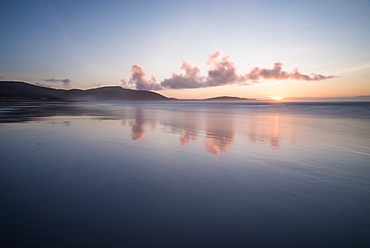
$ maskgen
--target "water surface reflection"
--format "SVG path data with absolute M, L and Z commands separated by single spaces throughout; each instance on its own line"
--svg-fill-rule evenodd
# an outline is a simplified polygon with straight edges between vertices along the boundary
M 2 220 L 2 246 L 7 247 L 366 247 L 370 239 L 370 183 L 370 115 L 370 104 L 269 104 L 215 103 L 26 103 L 8 104 L 0 103 L 0 191 Z
M 73 116 L 82 116 L 102 120 L 119 120 L 120 126 L 130 126 L 132 140 L 140 142 L 148 131 L 169 133 L 179 136 L 179 146 L 189 146 L 192 141 L 204 145 L 205 151 L 214 155 L 229 152 L 236 140 L 243 140 L 243 143 L 236 144 L 265 144 L 274 149 L 279 149 L 282 143 L 293 145 L 298 141 L 297 129 L 304 127 L 306 132 L 313 132 L 312 126 L 319 124 L 312 122 L 311 117 L 319 118 L 322 110 L 329 116 L 337 113 L 334 107 L 332 112 L 328 112 L 328 106 L 306 105 L 289 105 L 285 106 L 270 104 L 266 105 L 256 104 L 245 105 L 241 104 L 204 104 L 184 103 L 180 104 L 162 103 L 149 104 L 145 103 L 115 103 L 111 104 L 75 103 L 19 103 L 15 105 L 2 106 L 1 117 L 1 122 L 47 121 L 52 116 L 64 116 L 69 120 L 61 121 L 66 125 L 70 125 L 73 120 Z M 337 118 L 347 118 L 342 114 L 335 116 Z M 301 136 L 306 134 L 300 132 Z
M 233 111 L 229 111 L 223 112 L 218 109 L 211 109 L 211 111 L 202 112 L 185 110 L 180 111 L 172 110 L 149 109 L 142 106 L 130 106 L 129 115 L 122 119 L 120 123 L 131 126 L 131 136 L 133 140 L 139 140 L 143 138 L 148 127 L 152 131 L 160 131 L 164 130 L 174 135 L 179 135 L 179 146 L 187 146 L 192 141 L 202 141 L 205 147 L 207 152 L 217 155 L 221 152 L 228 152 L 234 141 L 237 135 L 240 138 L 246 135 L 245 142 L 250 143 L 269 144 L 271 148 L 279 149 L 279 122 L 282 117 L 279 118 L 279 114 L 257 115 L 249 116 L 248 114 L 242 115 Z M 294 128 L 289 132 L 294 133 Z

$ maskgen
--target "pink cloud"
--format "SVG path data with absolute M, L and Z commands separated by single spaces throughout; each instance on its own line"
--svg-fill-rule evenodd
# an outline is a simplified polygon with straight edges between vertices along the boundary
M 291 79 L 291 80 L 306 81 L 315 81 L 328 79 L 333 78 L 335 77 L 331 75 L 330 76 L 326 76 L 318 74 L 311 73 L 310 75 L 306 75 L 299 72 L 298 69 L 294 69 L 293 72 L 289 72 L 285 71 L 282 70 L 282 65 L 284 65 L 280 62 L 275 62 L 273 68 L 269 69 L 254 67 L 249 73 L 245 74 L 245 78 L 249 80 L 254 80 L 254 81 L 262 79 L 286 80 Z
M 141 66 L 135 65 L 131 68 L 132 76 L 128 82 L 122 79 L 122 87 L 132 87 L 139 90 L 152 90 L 175 89 L 183 89 L 194 88 L 211 87 L 224 85 L 237 84 L 250 85 L 251 83 L 255 83 L 259 80 L 269 79 L 278 80 L 316 81 L 334 78 L 336 76 L 326 76 L 319 74 L 312 73 L 308 75 L 300 73 L 296 68 L 292 72 L 282 71 L 282 62 L 276 62 L 273 64 L 273 68 L 263 68 L 255 67 L 251 69 L 251 71 L 243 75 L 239 75 L 237 72 L 237 67 L 228 55 L 222 57 L 221 51 L 216 51 L 215 53 L 210 55 L 206 63 L 207 67 L 208 67 L 207 76 L 202 76 L 199 68 L 185 61 L 182 62 L 181 70 L 183 70 L 183 73 L 173 73 L 171 78 L 164 79 L 162 82 L 158 83 L 156 79 L 153 77 L 149 80 L 146 79 L 146 74 Z
M 243 79 L 236 72 L 236 67 L 234 63 L 233 63 L 228 55 L 221 58 L 218 58 L 222 55 L 220 51 L 216 51 L 215 53 L 210 56 L 207 62 L 207 66 L 208 65 L 210 69 L 208 71 L 207 85 L 210 86 L 215 86 L 231 84 L 236 83 L 241 81 Z
M 133 65 L 131 71 L 132 75 L 128 83 L 124 80 L 120 80 L 122 81 L 122 86 L 126 86 L 128 87 L 131 85 L 133 85 L 135 89 L 140 90 L 160 90 L 165 89 L 159 84 L 158 84 L 154 76 L 149 80 L 146 79 L 146 74 L 142 67 L 138 65 Z
M 161 84 L 164 88 L 175 89 L 193 88 L 197 88 L 206 87 L 206 83 L 205 83 L 203 78 L 199 75 L 201 70 L 197 67 L 193 66 L 187 62 L 183 60 L 181 68 L 186 73 L 182 74 L 173 74 L 172 77 L 161 82 Z
M 208 69 L 208 76 L 203 78 L 200 74 L 200 68 L 193 66 L 187 62 L 183 61 L 181 68 L 186 73 L 182 74 L 173 74 L 172 77 L 161 82 L 161 85 L 165 88 L 177 89 L 192 88 L 196 88 L 217 86 L 231 84 L 236 83 L 241 81 L 243 77 L 237 75 L 236 70 L 236 66 L 231 60 L 229 56 L 225 56 L 220 58 L 221 54 L 220 50 L 216 52 L 210 56 L 207 62 Z

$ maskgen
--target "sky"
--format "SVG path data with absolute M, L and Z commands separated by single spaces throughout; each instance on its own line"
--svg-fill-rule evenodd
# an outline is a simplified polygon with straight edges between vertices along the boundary
M 370 0 L 284 1 L 214 0 L 162 1 L 76 0 L 72 1 L 36 0 L 2 0 L 0 6 L 0 80 L 17 80 L 54 88 L 70 89 L 74 88 L 85 89 L 107 86 L 120 86 L 133 89 L 151 90 L 166 96 L 187 99 L 209 98 L 223 95 L 252 98 L 261 98 L 273 96 L 290 97 L 345 97 L 370 95 Z

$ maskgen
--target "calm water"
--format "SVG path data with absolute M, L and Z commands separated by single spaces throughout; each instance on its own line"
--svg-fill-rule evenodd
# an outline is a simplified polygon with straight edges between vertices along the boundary
M 75 103 L 26 103 L 14 105 L 0 103 L 0 247 L 366 247 L 370 242 L 370 103 L 288 103 L 284 104 L 220 103 L 103 103 L 97 104 Z

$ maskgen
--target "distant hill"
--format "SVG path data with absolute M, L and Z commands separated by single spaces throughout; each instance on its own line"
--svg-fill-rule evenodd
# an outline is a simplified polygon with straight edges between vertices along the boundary
M 234 97 L 226 96 L 222 96 L 220 97 L 208 98 L 201 101 L 255 101 L 258 99 L 244 98 Z
M 87 90 L 71 89 L 72 90 L 55 89 L 38 86 L 23 82 L 13 81 L 0 81 L 0 100 L 16 100 L 59 101 L 166 101 L 170 99 L 155 92 L 125 89 L 118 86 L 96 88 Z

